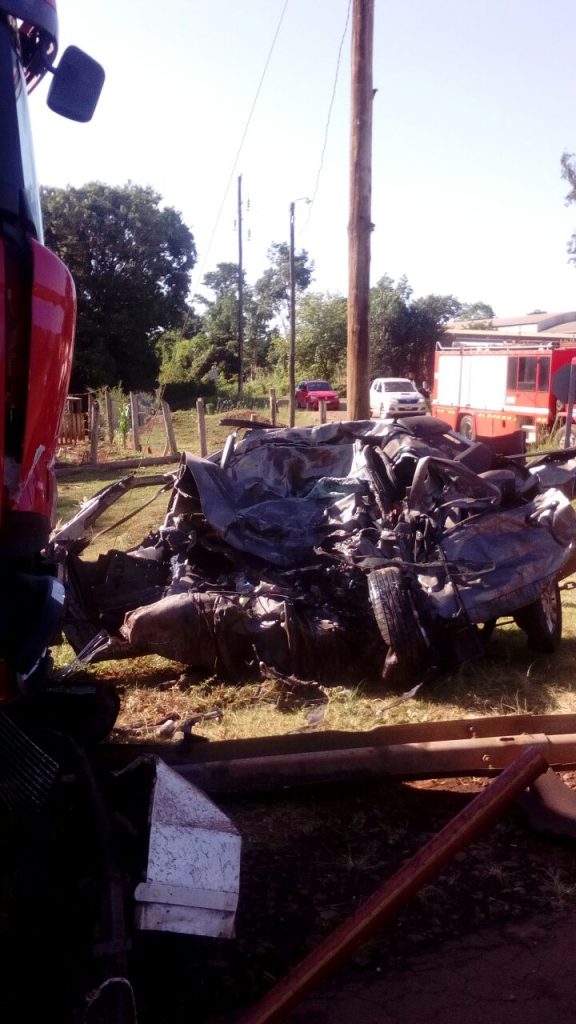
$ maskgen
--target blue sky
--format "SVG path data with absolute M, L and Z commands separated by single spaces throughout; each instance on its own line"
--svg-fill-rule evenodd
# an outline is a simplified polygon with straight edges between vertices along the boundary
M 80 185 L 92 179 L 120 185 L 129 180 L 155 187 L 167 204 L 179 210 L 194 234 L 199 255 L 192 288 L 220 261 L 237 261 L 236 204 L 238 174 L 243 176 L 244 267 L 252 284 L 265 266 L 270 243 L 289 240 L 289 203 L 314 195 L 314 204 L 296 203 L 296 247 L 306 249 L 315 264 L 314 291 L 347 294 L 347 244 L 350 83 L 350 23 L 344 39 L 336 88 L 333 94 L 338 56 L 347 21 L 350 0 L 73 0 L 58 0 L 61 49 L 73 42 L 104 64 L 107 78 L 94 120 L 86 125 L 68 123 L 45 108 L 46 82 L 31 97 L 38 177 L 44 185 Z M 407 276 L 415 295 L 452 293 L 464 302 L 487 301 L 500 316 L 576 308 L 576 268 L 567 263 L 566 245 L 576 225 L 576 206 L 565 206 L 566 184 L 559 175 L 562 151 L 576 152 L 576 5 L 570 0 L 375 0 L 372 219 L 372 279 Z

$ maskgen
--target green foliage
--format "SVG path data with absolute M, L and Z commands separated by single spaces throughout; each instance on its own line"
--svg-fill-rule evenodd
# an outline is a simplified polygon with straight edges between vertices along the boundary
M 170 331 L 161 335 L 156 342 L 156 350 L 160 360 L 159 381 L 161 385 L 171 382 L 191 380 L 193 365 L 198 352 L 197 339 L 184 337 L 180 332 Z
M 562 155 L 561 160 L 561 177 L 569 183 L 570 188 L 565 198 L 566 204 L 568 205 L 576 202 L 576 159 L 575 155 L 565 151 Z M 576 232 L 572 234 L 567 247 L 570 262 L 576 263 Z
M 418 380 L 431 379 L 435 345 L 442 335 L 444 327 L 460 308 L 460 303 L 451 295 L 444 296 L 430 295 L 416 300 L 412 300 L 412 290 L 406 278 L 402 277 L 396 285 L 388 275 L 384 275 L 370 291 L 370 320 L 371 376 L 387 375 L 412 376 Z
M 216 400 L 217 392 L 215 382 L 203 382 L 188 380 L 189 381 L 169 382 L 162 389 L 162 397 L 168 404 L 171 410 L 191 409 L 195 407 L 197 399 L 201 397 L 208 401 Z
M 270 266 L 257 281 L 255 287 L 255 296 L 260 308 L 267 310 L 270 318 L 277 317 L 286 322 L 289 308 L 290 292 L 290 250 L 287 243 L 273 243 L 269 249 L 267 254 Z M 304 250 L 294 254 L 295 290 L 297 294 L 306 290 L 311 283 L 314 269 L 314 263 L 309 261 L 308 253 Z
M 495 314 L 491 306 L 483 302 L 478 302 L 462 304 L 459 311 L 456 315 L 460 321 L 469 321 L 471 328 L 478 327 L 480 322 L 483 330 L 490 325 L 490 321 L 494 318 Z
M 185 326 L 190 315 L 187 299 L 190 274 L 196 260 L 194 238 L 178 212 L 168 207 L 161 207 L 161 196 L 151 188 L 128 184 L 117 188 L 94 181 L 79 188 L 42 188 L 42 200 L 46 244 L 60 256 L 69 268 L 75 280 L 78 302 L 76 345 L 71 387 L 78 391 L 122 381 L 126 390 L 148 390 L 154 387 L 157 378 L 159 362 L 154 340 L 159 332 Z
M 316 293 L 302 296 L 298 301 L 296 316 L 296 358 L 300 374 L 305 377 L 333 378 L 345 375 L 347 344 L 347 300 L 339 295 L 324 295 Z
M 118 422 L 118 429 L 122 444 L 123 447 L 126 447 L 128 433 L 130 426 L 130 408 L 128 403 L 122 405 L 119 411 Z

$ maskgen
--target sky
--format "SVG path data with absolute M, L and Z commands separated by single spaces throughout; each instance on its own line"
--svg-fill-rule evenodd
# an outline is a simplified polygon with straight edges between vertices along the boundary
M 191 290 L 199 291 L 203 276 L 222 262 L 238 262 L 238 176 L 242 178 L 243 263 L 247 281 L 252 285 L 266 267 L 270 244 L 289 241 L 289 204 L 295 203 L 295 246 L 306 250 L 314 264 L 313 292 L 348 294 L 348 250 L 351 12 L 350 0 L 59 0 L 60 52 L 70 43 L 81 47 L 105 67 L 106 79 L 97 111 L 89 124 L 70 123 L 46 108 L 47 81 L 32 94 L 30 103 L 39 182 L 48 186 L 79 186 L 95 179 L 114 186 L 130 182 L 154 187 L 166 205 L 177 209 L 194 234 L 198 257 Z M 576 152 L 576 3 L 562 0 L 375 0 L 373 75 L 372 206 L 371 281 L 406 276 L 415 296 L 452 294 L 463 302 L 488 302 L 499 317 L 576 309 L 576 267 L 568 263 L 567 244 L 576 226 L 576 205 L 566 206 L 560 162 L 563 151 Z

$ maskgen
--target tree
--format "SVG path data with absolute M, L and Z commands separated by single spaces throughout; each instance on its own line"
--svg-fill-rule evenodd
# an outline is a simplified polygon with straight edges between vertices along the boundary
M 155 387 L 159 362 L 155 340 L 161 332 L 182 328 L 190 312 L 187 301 L 191 272 L 197 259 L 193 235 L 175 209 L 161 206 L 162 197 L 151 188 L 128 183 L 118 188 L 93 181 L 79 188 L 42 188 L 42 201 L 46 244 L 60 256 L 70 269 L 76 284 L 78 307 L 75 356 L 72 372 L 71 388 L 77 390 L 121 383 L 126 390 L 146 390 Z
M 273 243 L 268 250 L 267 255 L 270 262 L 270 266 L 257 281 L 254 288 L 255 297 L 261 309 L 268 310 L 271 318 L 276 316 L 286 325 L 290 299 L 290 249 L 287 243 Z M 314 263 L 309 261 L 308 253 L 304 250 L 294 254 L 294 262 L 296 293 L 300 293 L 306 290 L 311 282 L 314 269 Z
M 460 308 L 460 302 L 451 295 L 442 296 L 430 295 L 416 300 L 412 300 L 412 290 L 405 276 L 396 284 L 388 275 L 384 275 L 370 291 L 371 376 L 411 376 L 418 380 L 429 379 L 432 371 L 435 345 L 443 333 L 446 324 Z
M 564 151 L 561 157 L 561 177 L 569 183 L 570 188 L 565 198 L 566 205 L 576 202 L 576 159 L 575 155 Z M 567 246 L 567 250 L 569 254 L 569 262 L 576 263 L 576 232 L 572 234 Z
M 479 301 L 471 303 L 465 303 L 460 306 L 460 310 L 454 316 L 461 321 L 471 322 L 475 326 L 479 326 L 475 321 L 489 322 L 494 318 L 495 314 L 493 309 L 489 304 Z
M 328 294 L 324 295 L 316 293 L 303 295 L 298 301 L 296 315 L 296 351 L 297 363 L 302 376 L 334 379 L 340 372 L 344 373 L 346 360 L 347 342 L 347 299 L 341 296 Z

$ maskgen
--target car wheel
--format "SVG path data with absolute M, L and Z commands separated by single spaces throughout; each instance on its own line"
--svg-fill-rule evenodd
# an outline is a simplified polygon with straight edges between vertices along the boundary
M 551 653 L 556 650 L 560 642 L 562 633 L 562 608 L 559 584 L 555 581 L 548 585 L 535 602 L 517 611 L 514 615 L 514 621 L 527 635 L 529 650 L 540 653 Z
M 400 686 L 413 681 L 422 675 L 429 655 L 429 647 L 419 623 L 408 579 L 399 567 L 390 566 L 372 571 L 368 577 L 369 597 L 380 632 L 389 649 L 382 677 L 387 684 Z
M 461 418 L 460 420 L 458 429 L 459 433 L 469 440 L 474 441 L 476 440 L 476 434 L 473 417 L 466 415 Z

